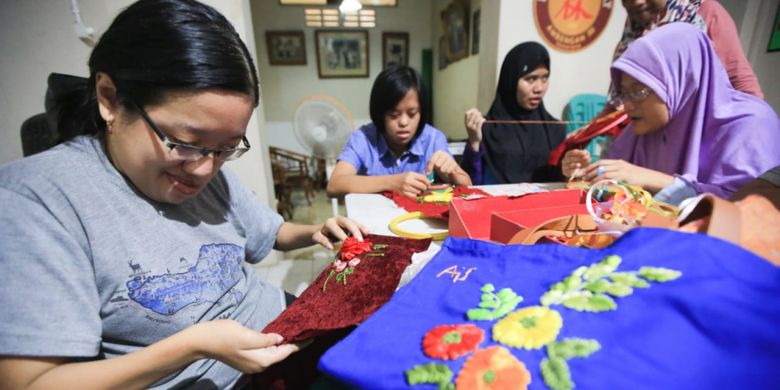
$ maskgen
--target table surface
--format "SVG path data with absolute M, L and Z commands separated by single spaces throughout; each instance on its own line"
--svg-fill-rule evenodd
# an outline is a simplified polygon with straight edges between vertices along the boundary
M 404 209 L 399 207 L 390 199 L 380 194 L 362 194 L 354 193 L 345 195 L 345 203 L 347 216 L 364 225 L 369 233 L 395 236 L 389 229 L 389 224 L 394 218 L 408 213 Z M 495 196 L 504 195 L 522 195 L 527 193 L 544 191 L 564 188 L 564 183 L 559 182 L 555 183 L 528 183 L 474 186 L 490 194 Z M 429 219 L 416 219 L 403 222 L 400 226 L 406 230 L 424 233 L 434 233 L 447 230 L 447 223 L 441 220 Z
M 390 199 L 381 194 L 359 194 L 355 193 L 346 195 L 345 200 L 347 216 L 364 225 L 369 233 L 394 236 L 396 235 L 389 230 L 389 224 L 394 218 L 408 213 L 403 208 L 399 207 Z M 545 191 L 565 188 L 565 183 L 560 182 L 556 183 L 530 183 L 495 185 L 475 186 L 491 195 L 497 196 L 504 195 L 522 195 L 527 193 Z M 432 242 L 429 248 L 424 252 L 417 253 L 412 256 L 412 263 L 404 272 L 399 283 L 399 288 L 411 281 L 414 277 L 441 248 L 441 242 Z M 435 219 L 416 219 L 403 222 L 398 226 L 410 231 L 425 233 L 435 233 L 447 230 L 447 222 Z

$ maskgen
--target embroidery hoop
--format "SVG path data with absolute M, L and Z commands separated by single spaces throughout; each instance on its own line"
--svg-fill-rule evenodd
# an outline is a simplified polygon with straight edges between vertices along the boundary
M 418 239 L 425 239 L 430 238 L 434 240 L 443 240 L 448 236 L 449 232 L 446 230 L 442 232 L 432 233 L 425 233 L 408 231 L 399 227 L 399 224 L 406 221 L 417 219 L 421 219 L 432 218 L 430 217 L 426 217 L 421 211 L 416 211 L 399 216 L 393 219 L 388 226 L 390 231 L 395 234 L 402 237 Z

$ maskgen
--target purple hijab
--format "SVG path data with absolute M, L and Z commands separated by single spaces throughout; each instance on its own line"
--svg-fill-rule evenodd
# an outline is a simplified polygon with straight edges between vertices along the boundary
M 780 164 L 780 121 L 772 108 L 762 100 L 734 89 L 709 40 L 702 31 L 687 23 L 671 23 L 653 31 L 631 44 L 626 51 L 612 66 L 612 82 L 618 86 L 623 71 L 651 89 L 668 106 L 670 119 L 667 125 L 654 133 L 637 136 L 631 123 L 615 141 L 607 154 L 608 158 L 625 160 L 633 164 L 680 177 L 694 187 L 698 193 L 709 192 L 725 198 L 764 172 Z

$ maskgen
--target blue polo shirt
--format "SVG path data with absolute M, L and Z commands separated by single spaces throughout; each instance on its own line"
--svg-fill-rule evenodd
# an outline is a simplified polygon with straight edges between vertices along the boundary
M 407 172 L 416 172 L 424 174 L 427 162 L 437 150 L 443 150 L 449 154 L 446 137 L 441 131 L 427 124 L 423 128 L 421 134 L 413 140 L 409 148 L 400 156 L 396 157 L 389 148 L 387 143 L 374 124 L 370 123 L 362 126 L 358 130 L 353 132 L 337 160 L 348 162 L 355 167 L 359 175 L 374 176 L 389 175 Z

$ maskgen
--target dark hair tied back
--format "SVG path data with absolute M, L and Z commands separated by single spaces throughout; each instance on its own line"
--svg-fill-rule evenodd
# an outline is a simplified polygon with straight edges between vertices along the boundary
M 105 130 L 105 126 L 99 114 L 95 93 L 96 73 L 103 72 L 110 76 L 116 86 L 119 102 L 128 110 L 133 110 L 135 104 L 142 106 L 160 103 L 168 92 L 194 91 L 214 88 L 244 93 L 253 97 L 256 106 L 259 100 L 258 78 L 253 61 L 246 46 L 227 19 L 211 7 L 192 0 L 140 0 L 122 11 L 115 19 L 96 45 L 89 59 L 90 77 L 86 96 L 78 112 L 71 113 L 79 118 L 61 118 L 59 131 L 63 141 L 79 134 L 94 134 Z

